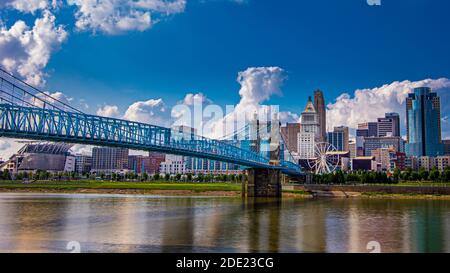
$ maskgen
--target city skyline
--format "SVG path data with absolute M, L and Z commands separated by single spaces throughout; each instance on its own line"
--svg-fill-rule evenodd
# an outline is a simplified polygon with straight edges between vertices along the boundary
M 298 120 L 308 95 L 319 87 L 323 91 L 327 109 L 327 132 L 338 126 L 348 126 L 353 137 L 358 123 L 375 119 L 389 112 L 400 113 L 402 136 L 406 136 L 404 107 L 407 95 L 414 87 L 429 86 L 444 100 L 449 99 L 450 84 L 447 59 L 448 51 L 441 46 L 447 42 L 444 34 L 437 37 L 443 41 L 430 44 L 415 38 L 410 30 L 400 26 L 391 30 L 389 22 L 377 20 L 378 16 L 398 14 L 414 28 L 435 33 L 442 31 L 444 16 L 439 16 L 449 3 L 436 4 L 421 0 L 414 5 L 401 1 L 371 7 L 364 1 L 355 0 L 344 3 L 327 3 L 335 13 L 326 12 L 321 20 L 306 20 L 321 9 L 321 1 L 303 4 L 291 1 L 272 7 L 275 19 L 264 23 L 256 16 L 265 14 L 272 1 L 233 1 L 229 0 L 207 1 L 168 1 L 175 3 L 166 14 L 152 10 L 138 9 L 158 17 L 157 23 L 129 26 L 125 28 L 117 21 L 108 21 L 109 25 L 90 21 L 88 14 L 81 13 L 82 4 L 68 4 L 63 0 L 57 8 L 50 5 L 27 7 L 18 5 L 19 0 L 10 0 L 3 3 L 0 12 L 1 29 L 0 56 L 1 66 L 89 113 L 134 120 L 155 124 L 171 125 L 170 109 L 178 103 L 189 105 L 196 97 L 207 104 L 252 106 L 279 105 L 283 120 L 292 122 Z M 442 139 L 450 138 L 450 125 L 448 121 L 450 106 L 442 105 Z M 39 48 L 37 40 L 24 45 L 19 39 L 37 33 L 39 27 L 54 32 L 41 34 L 44 42 Z M 9 155 L 19 147 L 13 141 L 1 139 L 0 152 Z M 425 22 L 417 22 L 408 18 L 431 12 L 436 15 Z M 261 77 L 273 77 L 276 83 L 272 89 L 263 88 Z M 222 24 L 224 10 L 236 15 L 236 22 L 230 21 L 230 25 Z M 348 33 L 341 37 L 333 34 L 332 28 L 348 28 Z M 96 19 L 109 18 L 111 14 L 99 14 L 97 9 L 90 8 Z M 32 48 L 42 55 L 38 63 L 33 63 Z M 360 52 L 348 51 L 352 44 L 361 44 Z M 414 60 L 414 65 L 406 66 L 398 60 Z M 123 18 L 127 18 L 130 9 L 119 9 Z M 297 18 L 291 10 L 297 10 L 304 15 L 304 19 Z M 278 40 L 263 39 L 263 34 L 271 35 Z M 360 28 L 353 27 L 352 20 L 361 22 Z M 380 40 L 390 40 L 388 44 L 373 44 Z M 385 56 L 376 57 L 372 52 L 384 52 Z M 333 40 L 331 48 L 325 42 L 327 37 Z M 253 50 L 262 39 L 261 49 Z M 423 49 L 420 56 L 413 54 L 419 49 Z M 121 1 L 111 1 L 111 5 L 118 5 Z M 20 46 L 10 50 L 14 42 Z M 125 51 L 128 57 L 116 54 Z M 250 22 L 258 22 L 259 27 Z M 196 58 L 187 58 L 186 54 Z
M 382 253 L 450 253 L 450 85 L 450 0 L 345 0 L 0 0 L 0 253 L 138 253 L 143 265 L 182 272 L 251 271 L 284 272 L 298 267 L 302 253 L 367 253 L 367 258 Z M 109 257 L 97 263 L 106 266 Z

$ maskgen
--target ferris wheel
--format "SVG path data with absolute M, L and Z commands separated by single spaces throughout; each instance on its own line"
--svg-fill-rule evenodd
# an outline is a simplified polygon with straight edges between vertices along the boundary
M 315 145 L 314 150 L 314 156 L 310 159 L 307 160 L 310 170 L 314 171 L 317 174 L 333 173 L 338 167 L 340 161 L 338 152 L 336 153 L 337 150 L 332 144 L 324 142 L 320 142 Z

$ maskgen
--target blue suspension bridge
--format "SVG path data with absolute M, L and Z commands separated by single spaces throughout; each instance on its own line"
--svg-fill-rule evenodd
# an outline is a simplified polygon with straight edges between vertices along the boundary
M 294 176 L 302 173 L 301 169 L 290 156 L 280 159 L 277 164 L 271 163 L 270 157 L 262 156 L 260 152 L 244 149 L 225 140 L 212 139 L 167 128 L 143 123 L 120 119 L 87 114 L 73 107 L 59 99 L 28 84 L 0 68 L 0 136 L 5 137 L 73 143 L 90 145 L 119 147 L 137 150 L 149 151 L 207 159 L 235 164 L 250 168 L 258 168 L 278 170 L 286 174 Z M 238 132 L 234 132 L 231 137 L 235 137 Z

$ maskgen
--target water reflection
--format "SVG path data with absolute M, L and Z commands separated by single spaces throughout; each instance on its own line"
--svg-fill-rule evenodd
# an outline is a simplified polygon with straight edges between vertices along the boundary
M 0 252 L 67 252 L 66 246 L 69 241 L 79 241 L 83 252 L 367 252 L 367 242 L 378 241 L 383 252 L 450 252 L 450 201 L 440 200 L 386 200 L 364 199 L 270 200 L 251 200 L 243 201 L 238 198 L 171 197 L 96 195 L 0 194 Z

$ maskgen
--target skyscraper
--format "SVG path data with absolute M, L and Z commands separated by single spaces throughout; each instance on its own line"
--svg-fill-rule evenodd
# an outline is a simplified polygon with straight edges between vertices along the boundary
M 378 130 L 377 135 L 378 137 L 393 136 L 394 134 L 394 123 L 393 119 L 389 118 L 378 118 L 378 124 L 377 128 Z
M 291 152 L 298 153 L 298 134 L 300 131 L 300 123 L 287 123 L 285 127 L 281 127 L 281 133 L 285 142 L 286 142 L 286 148 Z
M 123 171 L 128 169 L 128 157 L 129 153 L 128 149 L 123 148 L 103 147 L 94 147 L 92 150 L 92 164 L 91 173 L 104 173 L 108 174 Z
M 314 148 L 317 141 L 321 136 L 320 135 L 318 119 L 318 115 L 310 97 L 304 110 L 301 115 L 301 121 L 300 132 L 298 135 L 298 151 L 300 159 L 309 159 L 314 157 Z
M 391 113 L 387 113 L 385 114 L 385 118 L 388 118 L 392 120 L 393 124 L 393 136 L 399 136 L 401 135 L 400 128 L 400 117 L 398 113 L 394 113 L 395 112 Z
M 319 128 L 319 141 L 325 141 L 327 138 L 327 134 L 326 129 L 327 131 L 326 122 L 326 113 L 325 102 L 324 98 L 323 93 L 321 90 L 316 90 L 314 93 L 314 106 L 317 113 Z
M 443 145 L 441 139 L 440 110 L 440 99 L 437 94 L 427 87 L 422 87 L 420 88 L 415 88 L 413 92 L 408 95 L 406 102 L 407 134 L 407 141 L 406 151 L 408 156 L 435 156 L 443 154 Z
M 362 123 L 358 124 L 358 128 L 356 132 L 357 136 L 364 137 L 374 137 L 378 136 L 378 123 L 376 122 L 364 122 L 366 123 Z
M 337 150 L 338 151 L 349 151 L 349 128 L 344 126 L 339 126 L 341 127 L 334 127 L 334 131 L 333 132 L 329 132 L 327 138 L 328 143 L 332 144 Z

